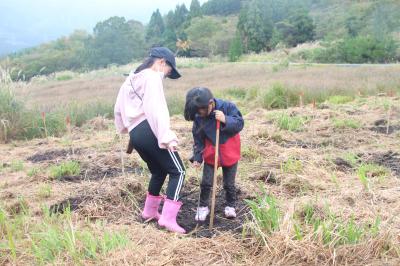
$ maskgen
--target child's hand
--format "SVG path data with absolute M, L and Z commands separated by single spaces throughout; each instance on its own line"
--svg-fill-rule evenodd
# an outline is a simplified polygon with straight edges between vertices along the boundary
M 216 119 L 223 123 L 226 123 L 226 120 L 225 115 L 222 111 L 218 110 L 217 111 L 216 109 L 215 114 Z
M 195 161 L 192 163 L 193 167 L 197 168 L 201 167 L 201 163 L 200 163 L 196 161 Z

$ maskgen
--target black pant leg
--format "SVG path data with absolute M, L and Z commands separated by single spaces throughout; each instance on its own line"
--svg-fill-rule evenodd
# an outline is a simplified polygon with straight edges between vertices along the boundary
M 232 166 L 228 167 L 223 167 L 223 181 L 224 185 L 223 185 L 226 195 L 226 205 L 230 207 L 235 207 L 236 203 L 236 191 L 235 180 L 237 171 L 238 163 L 237 163 Z
M 204 163 L 202 180 L 201 185 L 200 202 L 200 206 L 203 207 L 209 206 L 209 200 L 212 187 L 213 178 L 214 172 L 213 174 L 214 169 L 215 168 L 211 165 Z
M 158 142 L 147 121 L 146 120 L 132 130 L 131 139 L 133 146 L 140 154 L 144 152 L 145 156 L 143 158 L 146 162 L 152 174 L 151 186 L 156 188 L 161 187 L 165 180 L 165 176 L 169 174 L 169 180 L 167 190 L 167 198 L 175 201 L 179 200 L 179 195 L 183 185 L 185 176 L 185 168 L 179 155 L 177 152 L 172 152 L 166 149 L 159 149 Z

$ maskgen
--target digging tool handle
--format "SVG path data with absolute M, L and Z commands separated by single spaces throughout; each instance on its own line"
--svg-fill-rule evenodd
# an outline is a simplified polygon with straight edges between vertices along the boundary
M 217 174 L 219 158 L 219 146 L 220 126 L 220 122 L 221 121 L 217 120 L 216 132 L 215 151 L 214 171 L 213 178 L 212 198 L 211 205 L 210 221 L 209 225 L 209 229 L 212 230 L 213 228 L 214 223 L 215 207 L 215 203 L 217 184 Z
M 126 152 L 127 154 L 131 154 L 134 148 L 132 144 L 131 145 L 131 141 L 129 141 L 128 146 Z

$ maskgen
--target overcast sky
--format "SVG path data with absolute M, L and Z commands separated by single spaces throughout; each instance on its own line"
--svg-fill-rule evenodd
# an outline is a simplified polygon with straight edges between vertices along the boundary
M 140 21 L 147 24 L 153 11 L 158 8 L 162 14 L 166 14 L 169 10 L 174 9 L 177 4 L 185 3 L 188 9 L 192 0 L 0 0 L 0 55 L 6 53 L 32 46 L 70 34 L 74 29 L 84 29 L 91 32 L 96 23 L 112 16 L 123 16 L 128 19 L 134 19 Z M 206 0 L 200 0 L 200 4 L 206 2 Z

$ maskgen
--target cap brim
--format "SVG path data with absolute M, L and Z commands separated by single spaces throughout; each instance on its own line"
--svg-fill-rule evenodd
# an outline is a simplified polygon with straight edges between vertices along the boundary
M 168 77 L 171 79 L 177 79 L 181 77 L 181 75 L 177 70 L 175 67 L 171 66 L 172 70 L 170 75 Z

